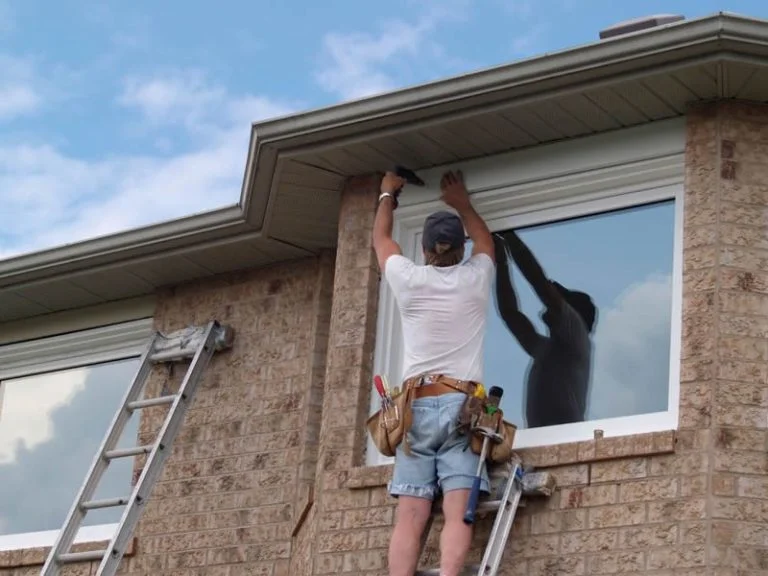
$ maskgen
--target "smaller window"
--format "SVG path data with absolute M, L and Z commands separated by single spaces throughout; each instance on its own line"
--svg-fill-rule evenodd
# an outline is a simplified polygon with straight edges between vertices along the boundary
M 113 327 L 0 348 L 0 366 L 6 358 L 9 366 L 15 359 L 26 357 L 30 363 L 24 370 L 27 374 L 0 379 L 0 530 L 0 550 L 46 546 L 51 545 L 60 529 L 117 409 L 138 368 L 141 340 L 145 343 L 150 334 L 147 323 L 138 330 L 134 323 L 125 332 L 122 350 L 115 341 L 119 328 Z M 94 497 L 98 499 L 130 494 L 133 468 L 133 457 L 113 462 L 105 474 Z M 78 541 L 109 538 L 123 512 L 122 508 L 89 511 L 78 537 Z M 135 446 L 138 432 L 138 418 L 130 418 L 118 447 Z M 75 365 L 64 367 L 62 357 L 46 358 L 45 349 L 59 354 L 68 348 Z M 32 354 L 25 354 L 33 348 L 41 352 L 38 362 L 31 364 Z M 88 348 L 98 362 L 88 362 Z M 99 335 L 105 338 L 100 349 Z M 103 349 L 108 339 L 110 350 Z M 23 370 L 17 363 L 14 372 Z

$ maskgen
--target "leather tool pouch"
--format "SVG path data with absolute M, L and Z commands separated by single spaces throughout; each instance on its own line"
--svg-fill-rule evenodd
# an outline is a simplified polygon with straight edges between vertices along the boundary
M 392 395 L 392 402 L 385 405 L 367 420 L 367 427 L 375 446 L 381 454 L 387 457 L 395 457 L 396 449 L 401 442 L 405 441 L 404 451 L 410 453 L 407 436 L 412 420 L 411 404 L 413 397 L 414 384 L 409 381 L 404 384 L 404 389 L 398 393 Z
M 508 462 L 513 456 L 513 447 L 516 430 L 516 426 L 504 420 L 503 411 L 499 408 L 494 414 L 488 414 L 485 409 L 486 405 L 485 401 L 475 398 L 471 406 L 469 397 L 465 403 L 468 411 L 471 415 L 470 431 L 474 426 L 492 429 L 503 438 L 498 442 L 489 439 L 489 448 L 487 454 L 487 461 L 494 463 Z M 478 455 L 482 453 L 482 446 L 484 438 L 483 434 L 471 432 L 470 445 L 472 451 Z M 480 404 L 479 411 L 475 406 L 476 402 Z

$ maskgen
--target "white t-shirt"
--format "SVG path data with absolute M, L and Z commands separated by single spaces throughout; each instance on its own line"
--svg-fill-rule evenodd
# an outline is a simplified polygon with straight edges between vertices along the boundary
M 462 380 L 483 381 L 483 348 L 491 286 L 496 266 L 490 256 L 481 253 L 473 256 L 461 264 L 449 267 L 420 266 L 401 255 L 390 256 L 385 263 L 385 277 L 394 294 L 400 313 L 404 344 L 403 379 L 424 374 L 440 374 Z

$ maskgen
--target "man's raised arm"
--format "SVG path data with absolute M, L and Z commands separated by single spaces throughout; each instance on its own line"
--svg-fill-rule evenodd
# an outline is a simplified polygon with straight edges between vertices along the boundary
M 379 199 L 373 227 L 373 245 L 377 258 L 380 271 L 384 273 L 386 262 L 390 256 L 402 253 L 399 245 L 392 239 L 393 219 L 393 212 L 397 204 L 396 192 L 407 182 L 391 172 L 387 172 L 381 181 Z
M 473 244 L 473 255 L 482 253 L 488 255 L 495 263 L 495 246 L 489 228 L 473 207 L 463 180 L 463 175 L 461 171 L 454 172 L 450 171 L 443 175 L 441 182 L 442 199 L 448 205 L 455 209 L 459 215 Z

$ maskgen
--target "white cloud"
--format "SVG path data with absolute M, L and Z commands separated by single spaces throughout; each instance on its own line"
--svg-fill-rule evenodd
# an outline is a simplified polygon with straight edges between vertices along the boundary
M 219 103 L 227 97 L 223 88 L 209 85 L 200 71 L 191 71 L 173 71 L 167 76 L 147 78 L 131 77 L 124 79 L 124 89 L 117 102 L 125 107 L 134 107 L 140 110 L 151 123 L 182 123 L 192 130 L 214 103 Z
M 0 405 L 0 464 L 13 462 L 20 442 L 28 451 L 52 437 L 52 414 L 56 409 L 69 403 L 75 395 L 84 388 L 87 372 L 85 368 L 2 382 L 2 405 Z
M 37 80 L 33 66 L 30 60 L 0 54 L 0 121 L 7 121 L 37 111 L 43 102 L 36 85 Z M 3 18 L 2 4 L 0 2 L 0 18 Z
M 671 276 L 652 275 L 643 282 L 629 287 L 618 297 L 611 308 L 600 310 L 594 340 L 595 352 L 589 415 L 590 419 L 613 417 L 666 410 L 667 405 L 670 347 Z
M 40 104 L 40 98 L 30 86 L 20 85 L 6 85 L 0 87 L 0 119 L 8 119 L 34 112 Z
M 445 58 L 443 46 L 434 39 L 434 33 L 440 25 L 450 20 L 464 19 L 469 4 L 466 0 L 426 2 L 426 10 L 412 21 L 393 19 L 383 22 L 377 34 L 356 32 L 348 33 L 331 32 L 325 35 L 323 42 L 322 65 L 314 77 L 323 89 L 338 95 L 344 100 L 362 98 L 394 89 L 406 81 L 407 70 L 417 58 L 422 61 L 424 66 L 434 66 L 439 69 L 445 69 Z
M 231 96 L 223 89 L 205 82 L 203 77 L 195 73 L 179 72 L 161 79 L 156 77 L 127 80 L 119 102 L 124 106 L 132 106 L 139 110 L 146 128 L 156 134 L 159 142 L 168 140 L 164 130 L 170 125 L 181 125 L 186 131 L 189 146 L 186 151 L 161 157 L 149 155 L 116 156 L 94 161 L 85 160 L 65 153 L 53 146 L 17 144 L 0 147 L 0 199 L 4 207 L 0 214 L 0 240 L 5 236 L 5 245 L 0 245 L 0 258 L 6 258 L 33 250 L 78 241 L 236 203 L 239 197 L 250 132 L 250 122 L 288 113 L 293 107 L 264 97 L 251 95 Z
M 340 34 L 336 33 L 327 34 L 324 39 L 324 50 L 330 62 L 317 73 L 317 81 L 324 89 L 338 94 L 344 99 L 353 99 L 365 97 L 393 89 L 396 85 L 396 80 L 388 73 L 378 68 L 395 57 L 416 56 L 423 41 L 423 34 L 427 31 L 423 25 L 413 25 L 398 21 L 394 21 L 384 26 L 385 30 L 377 36 L 361 33 Z
M 274 101 L 266 97 L 253 95 L 232 95 L 223 87 L 210 83 L 201 70 L 175 70 L 161 76 L 126 78 L 123 83 L 123 90 L 116 101 L 122 106 L 139 110 L 151 128 L 158 128 L 164 125 L 181 125 L 190 133 L 207 136 L 234 128 L 239 129 L 256 120 L 284 115 L 293 111 L 295 106 Z
M 7 428 L 0 427 L 2 440 L 23 438 L 24 442 L 15 444 L 12 459 L 0 458 L 0 534 L 59 529 L 67 512 L 125 391 L 126 386 L 136 369 L 136 359 L 112 362 L 69 373 L 56 373 L 23 382 L 13 382 L 17 395 L 5 414 Z M 98 499 L 126 494 L 129 488 L 133 459 L 127 458 L 112 463 L 107 470 L 94 497 Z M 85 525 L 118 521 L 121 508 L 89 512 Z M 138 418 L 130 418 L 117 448 L 136 446 Z

